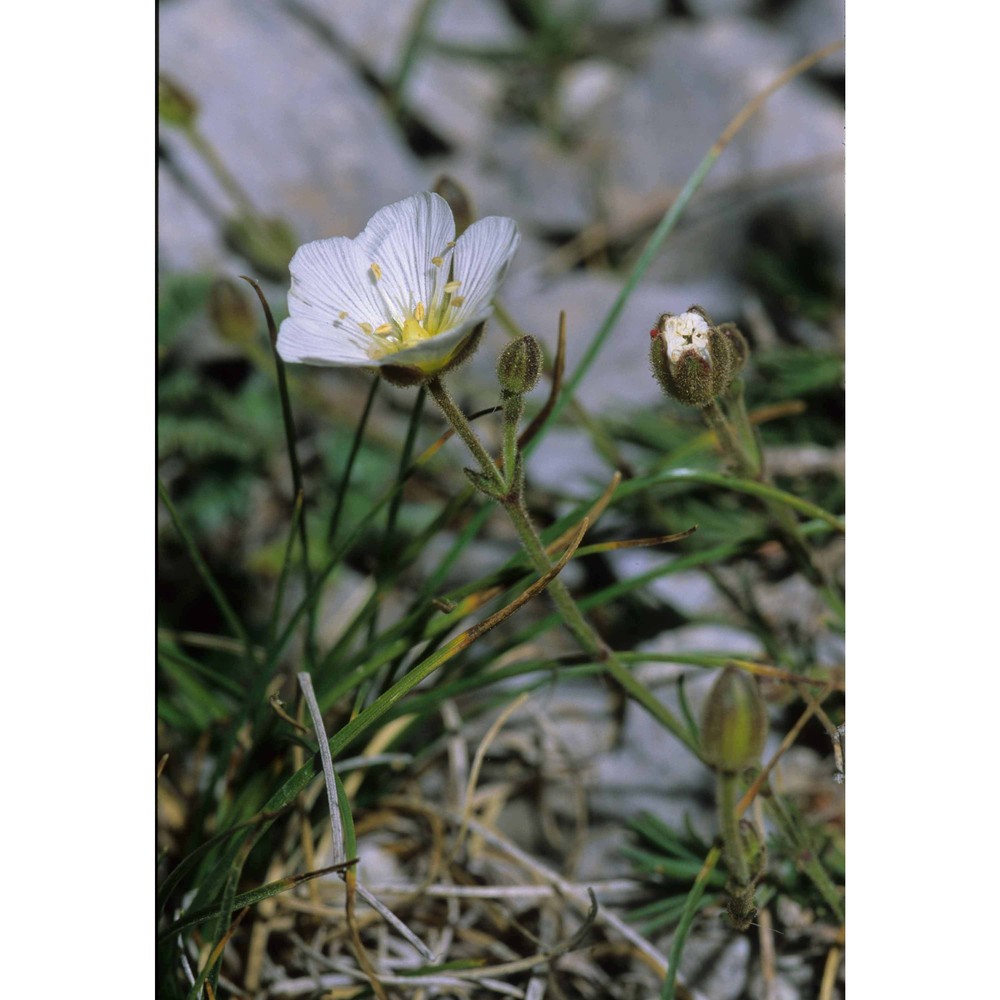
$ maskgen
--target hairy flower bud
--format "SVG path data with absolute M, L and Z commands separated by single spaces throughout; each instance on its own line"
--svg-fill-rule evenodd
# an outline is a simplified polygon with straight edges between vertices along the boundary
M 193 98 L 171 79 L 161 74 L 158 78 L 158 114 L 164 122 L 184 128 L 191 126 L 194 122 L 198 109 L 197 105 Z
M 707 764 L 723 772 L 738 773 L 758 763 L 764 746 L 768 728 L 766 710 L 755 680 L 736 668 L 727 667 L 716 680 L 711 689 L 702 711 L 700 734 L 702 757 Z
M 247 297 L 236 283 L 227 278 L 220 278 L 214 282 L 210 290 L 208 300 L 208 313 L 217 332 L 227 341 L 238 344 L 245 344 L 253 340 L 257 331 L 257 317 Z
M 510 344 L 501 354 L 497 366 L 497 376 L 502 390 L 506 393 L 521 395 L 528 393 L 537 385 L 541 372 L 541 351 L 536 339 L 530 336 L 525 336 Z
M 701 407 L 707 405 L 728 388 L 745 361 L 748 353 L 745 338 L 731 322 L 715 328 L 706 312 L 698 306 L 692 306 L 681 316 L 663 313 L 650 333 L 652 340 L 650 358 L 652 372 L 666 393 L 683 404 Z

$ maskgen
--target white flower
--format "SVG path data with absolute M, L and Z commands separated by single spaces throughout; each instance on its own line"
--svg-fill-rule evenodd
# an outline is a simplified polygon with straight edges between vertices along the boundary
M 276 349 L 285 361 L 320 365 L 371 368 L 394 366 L 425 376 L 440 372 L 456 359 L 478 327 L 492 312 L 491 300 L 501 284 L 520 240 L 515 223 L 507 217 L 487 217 L 472 224 L 456 241 L 453 214 L 444 198 L 425 191 L 379 210 L 357 238 L 338 237 L 311 242 L 300 247 L 290 262 L 289 316 L 281 325 Z

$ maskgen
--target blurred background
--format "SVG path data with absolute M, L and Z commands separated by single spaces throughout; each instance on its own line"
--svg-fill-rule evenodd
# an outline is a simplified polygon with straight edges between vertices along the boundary
M 377 209 L 450 177 L 464 189 L 477 215 L 503 214 L 517 220 L 523 240 L 500 298 L 511 323 L 493 319 L 476 357 L 449 381 L 467 412 L 496 403 L 495 360 L 515 326 L 538 337 L 552 356 L 560 311 L 567 312 L 567 371 L 572 373 L 654 228 L 721 131 L 745 103 L 800 58 L 844 35 L 843 0 L 163 0 L 160 5 L 158 473 L 213 573 L 256 637 L 265 631 L 288 533 L 293 494 L 271 358 L 259 305 L 239 274 L 258 278 L 279 323 L 286 310 L 287 263 L 299 243 L 328 236 L 355 236 Z M 738 322 L 753 348 L 746 380 L 750 410 L 776 414 L 761 427 L 775 483 L 836 513 L 843 512 L 844 68 L 839 52 L 779 90 L 731 142 L 628 302 L 576 397 L 585 409 L 568 408 L 527 462 L 528 500 L 542 525 L 603 490 L 613 473 L 673 461 L 718 468 L 718 457 L 693 445 L 704 429 L 696 412 L 665 399 L 648 371 L 649 330 L 660 314 L 701 304 L 715 320 Z M 592 617 L 612 647 L 662 655 L 707 652 L 764 657 L 802 671 L 841 671 L 844 645 L 815 592 L 772 544 L 762 511 L 719 492 L 691 485 L 661 494 L 657 511 L 641 498 L 613 507 L 600 522 L 593 539 L 637 537 L 699 525 L 697 534 L 676 547 L 612 552 L 572 562 L 563 576 L 578 596 L 649 575 L 649 583 L 599 607 Z M 671 751 L 670 740 L 641 710 L 615 704 L 601 683 L 562 683 L 547 697 L 544 740 L 537 719 L 512 719 L 511 748 L 499 742 L 483 780 L 515 770 L 522 793 L 506 801 L 497 823 L 523 846 L 571 861 L 575 877 L 607 879 L 627 874 L 622 823 L 641 814 L 713 836 L 712 778 L 697 761 Z M 316 562 L 322 560 L 338 486 L 372 382 L 364 373 L 288 367 L 307 499 L 306 518 Z M 185 674 L 165 669 L 160 678 L 160 745 L 172 755 L 161 802 L 161 840 L 176 858 L 189 826 L 188 804 L 198 785 L 196 760 L 223 722 L 185 700 Z M 401 445 L 414 418 L 419 453 L 443 428 L 431 406 L 413 418 L 415 392 L 382 385 L 376 393 L 340 523 L 355 526 L 398 471 Z M 159 614 L 165 634 L 231 671 L 225 649 L 206 648 L 204 638 L 229 632 L 166 516 L 159 539 Z M 782 763 L 781 785 L 827 831 L 844 829 L 829 733 L 810 724 Z M 321 649 L 335 643 L 371 592 L 386 542 L 379 519 L 354 546 L 326 589 L 316 629 Z M 752 944 L 715 923 L 689 943 L 689 972 L 711 1000 L 761 995 L 748 960 Z M 409 481 L 395 527 L 399 547 L 427 527 L 462 486 L 467 454 L 451 442 L 442 460 Z M 788 954 L 780 972 L 781 997 L 815 996 L 826 951 L 810 937 L 808 907 L 779 914 Z M 444 527 L 381 602 L 382 623 L 401 618 L 466 521 Z M 494 516 L 447 574 L 450 585 L 467 581 L 502 564 L 516 544 L 503 518 Z M 567 821 L 579 804 L 561 783 L 569 771 L 585 792 L 587 817 L 569 851 L 552 845 L 549 812 Z M 742 554 L 713 567 L 658 574 L 674 560 L 716 545 Z M 535 601 L 491 650 L 505 656 L 520 627 L 549 613 Z M 555 731 L 559 754 L 524 755 L 521 725 L 542 743 Z M 651 686 L 676 684 L 677 665 L 649 663 L 642 676 Z M 825 537 L 817 555 L 839 577 L 844 553 L 838 539 Z M 539 656 L 574 649 L 560 630 L 548 630 Z M 791 725 L 802 705 L 773 704 L 775 733 Z M 459 702 L 474 727 L 490 723 L 471 703 Z M 710 678 L 705 672 L 688 685 L 694 705 Z M 496 428 L 484 419 L 480 432 L 496 444 Z M 288 603 L 302 595 L 290 581 Z

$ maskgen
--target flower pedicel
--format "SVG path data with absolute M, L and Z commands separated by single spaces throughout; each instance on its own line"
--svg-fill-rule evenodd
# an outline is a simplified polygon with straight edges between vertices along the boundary
M 398 385 L 416 384 L 455 367 L 471 354 L 478 342 L 485 321 L 492 312 L 491 301 L 502 282 L 520 240 L 515 222 L 509 218 L 494 216 L 475 221 L 456 240 L 454 216 L 445 199 L 425 191 L 379 210 L 357 238 L 338 237 L 315 241 L 300 247 L 290 262 L 289 316 L 281 325 L 276 348 L 285 362 L 373 369 Z

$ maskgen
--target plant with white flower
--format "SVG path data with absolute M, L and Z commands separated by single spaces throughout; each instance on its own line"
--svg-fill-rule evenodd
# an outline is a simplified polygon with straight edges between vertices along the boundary
M 338 237 L 314 241 L 299 248 L 290 263 L 289 317 L 281 324 L 276 350 L 286 362 L 370 369 L 399 385 L 414 385 L 451 369 L 470 356 L 493 309 L 491 301 L 502 283 L 520 240 L 516 225 L 510 218 L 494 216 L 475 221 L 456 239 L 455 221 L 447 201 L 436 193 L 422 192 L 379 210 L 357 238 Z

